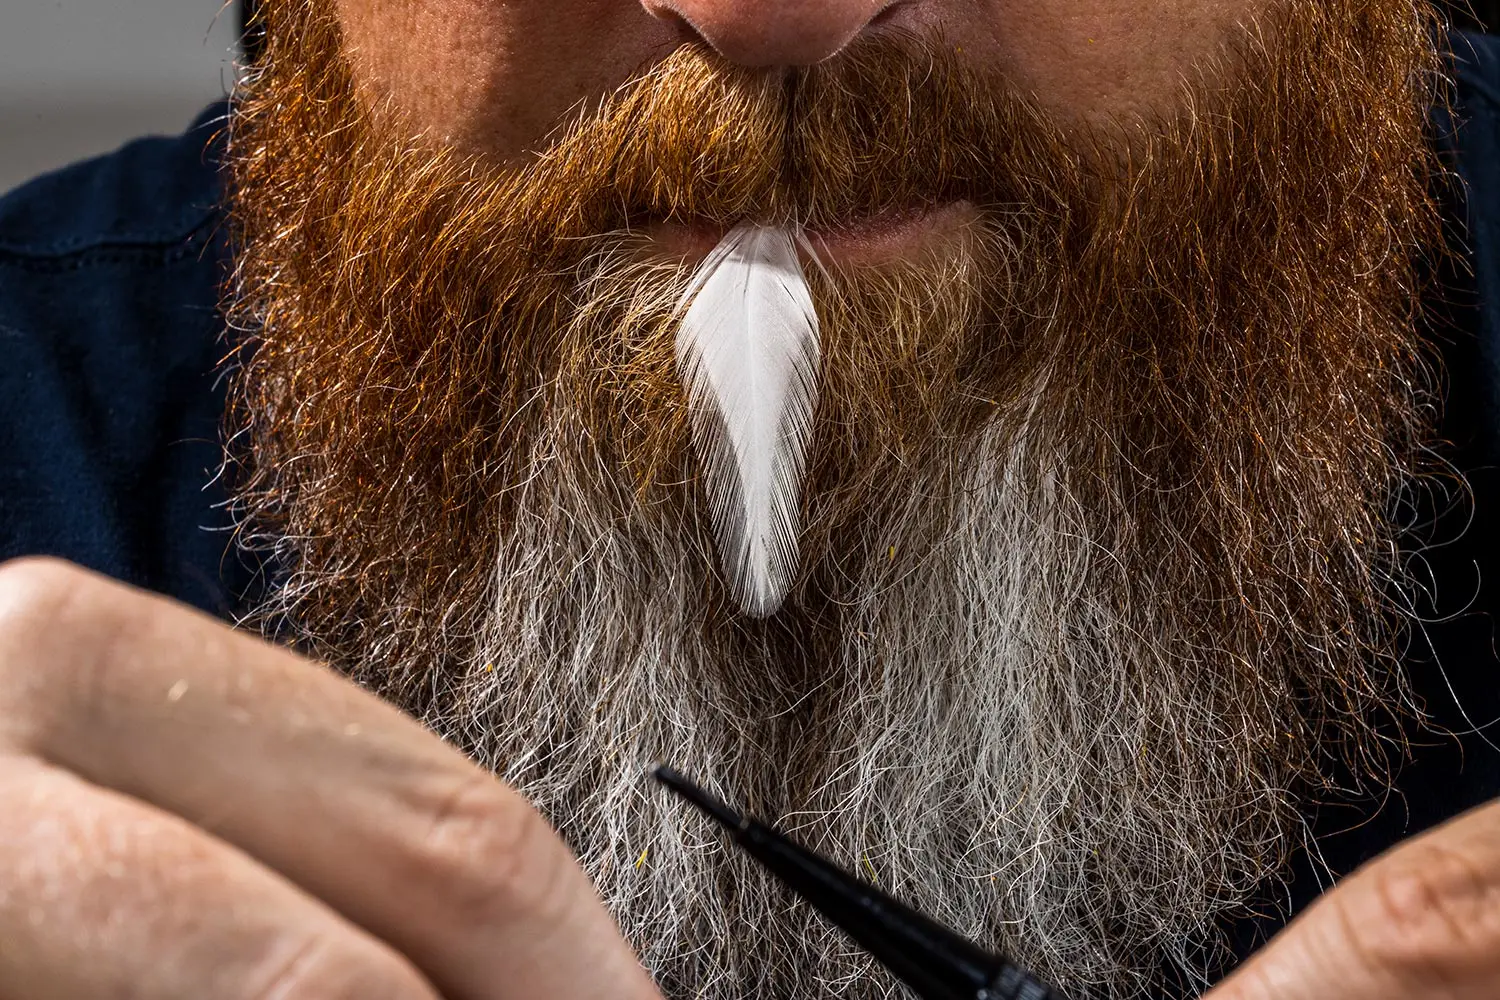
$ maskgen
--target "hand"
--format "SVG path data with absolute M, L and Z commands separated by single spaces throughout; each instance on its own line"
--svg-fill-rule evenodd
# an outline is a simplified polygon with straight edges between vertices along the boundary
M 1265 948 L 1204 1000 L 1480 1000 L 1500 999 L 1500 802 L 1483 807 L 1405 843 L 1367 865 L 1325 895 Z
M 147 997 L 164 1000 L 334 998 L 369 1000 L 654 1000 L 658 996 L 565 847 L 524 800 L 404 715 L 321 666 L 228 629 L 210 618 L 64 564 L 32 560 L 0 566 L 0 999 Z

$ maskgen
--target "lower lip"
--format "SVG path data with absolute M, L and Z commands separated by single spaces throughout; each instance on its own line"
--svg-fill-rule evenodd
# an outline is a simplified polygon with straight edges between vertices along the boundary
M 934 244 L 956 235 L 977 218 L 975 208 L 967 202 L 955 202 L 927 208 L 882 213 L 842 224 L 807 230 L 805 234 L 821 260 L 828 263 L 857 266 L 873 266 L 910 259 Z M 723 237 L 726 228 L 703 224 L 678 224 L 660 223 L 649 228 L 647 233 L 655 246 L 669 254 L 695 260 L 705 257 Z

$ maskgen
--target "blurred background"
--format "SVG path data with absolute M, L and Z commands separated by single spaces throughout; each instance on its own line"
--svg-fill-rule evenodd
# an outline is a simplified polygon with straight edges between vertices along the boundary
M 108 151 L 129 138 L 150 132 L 180 132 L 206 105 L 225 94 L 231 85 L 240 14 L 234 5 L 221 7 L 222 0 L 0 0 L 0 192 L 45 170 L 96 153 Z
M 0 0 L 0 193 L 49 168 L 111 149 L 135 135 L 180 132 L 204 106 L 226 94 L 232 83 L 234 62 L 246 11 L 231 0 L 169 0 Z M 1500 26 L 1500 0 L 1477 0 L 1453 6 L 1454 20 L 1471 27 L 1478 23 Z

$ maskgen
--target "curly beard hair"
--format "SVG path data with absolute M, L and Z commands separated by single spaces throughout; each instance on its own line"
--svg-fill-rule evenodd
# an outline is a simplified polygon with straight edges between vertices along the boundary
M 1014 955 L 1076 998 L 1130 997 L 1211 974 L 1221 924 L 1262 898 L 1306 836 L 1302 810 L 1343 776 L 1380 783 L 1392 757 L 1376 728 L 1407 701 L 1394 653 L 1402 584 L 1388 508 L 1412 475 L 1430 401 L 1417 325 L 1416 259 L 1436 237 L 1423 123 L 1438 74 L 1432 11 L 1409 0 L 1289 0 L 1274 17 L 1242 28 L 1167 114 L 1114 130 L 1065 125 L 939 38 L 894 36 L 859 44 L 832 62 L 776 77 L 734 68 L 698 47 L 683 47 L 559 132 L 521 167 L 445 148 L 354 88 L 330 4 L 293 0 L 267 9 L 269 49 L 236 105 L 230 133 L 238 259 L 228 309 L 245 345 L 228 420 L 243 542 L 274 556 L 281 578 L 257 619 L 396 701 L 531 797 L 568 839 L 669 998 L 895 996 L 890 978 L 642 779 L 650 762 L 666 758 L 934 915 Z M 975 206 L 977 221 L 906 261 L 813 274 L 825 351 L 805 506 L 802 573 L 783 612 L 763 623 L 738 616 L 719 576 L 671 353 L 675 307 L 692 265 L 643 236 L 660 220 L 803 222 L 815 225 L 954 200 Z

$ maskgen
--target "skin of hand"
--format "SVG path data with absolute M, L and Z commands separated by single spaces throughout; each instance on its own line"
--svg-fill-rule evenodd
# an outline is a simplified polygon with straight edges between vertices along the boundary
M 176 605 L 58 562 L 28 560 L 0 567 L 0 871 L 0 1000 L 101 997 L 434 999 L 607 998 L 646 1000 L 658 997 L 563 845 L 524 800 L 398 712 L 326 669 Z M 1191 61 L 1213 52 L 1228 27 L 1271 0 L 532 0 L 336 0 L 360 87 L 375 102 L 389 100 L 440 141 L 510 160 L 532 153 L 571 109 L 592 103 L 684 42 L 703 38 L 732 60 L 756 66 L 800 65 L 832 55 L 862 30 L 937 28 L 974 58 L 992 62 L 1064 119 L 1109 119 L 1170 100 Z M 1338 886 L 1210 997 L 1214 1000 L 1390 1000 L 1500 997 L 1500 806 L 1491 806 L 1399 847 Z
M 582 873 L 548 825 L 521 797 L 396 710 L 321 666 L 237 632 L 199 613 L 65 564 L 31 559 L 0 566 L 0 872 L 0 999 L 148 997 L 158 1000 L 336 998 L 367 1000 L 586 1000 L 660 1000 Z
M 29 559 L 0 567 L 0 871 L 0 1000 L 103 997 L 246 998 L 660 1000 L 583 876 L 543 819 L 519 796 L 394 709 L 320 665 L 241 634 L 204 615 L 63 563 Z M 1484 807 L 1391 850 L 1329 893 L 1205 1000 L 1493 1000 L 1500 988 L 1500 804 Z
M 1204 1000 L 1480 1000 L 1500 998 L 1500 802 L 1480 808 L 1401 845 L 1368 864 L 1323 897 Z

